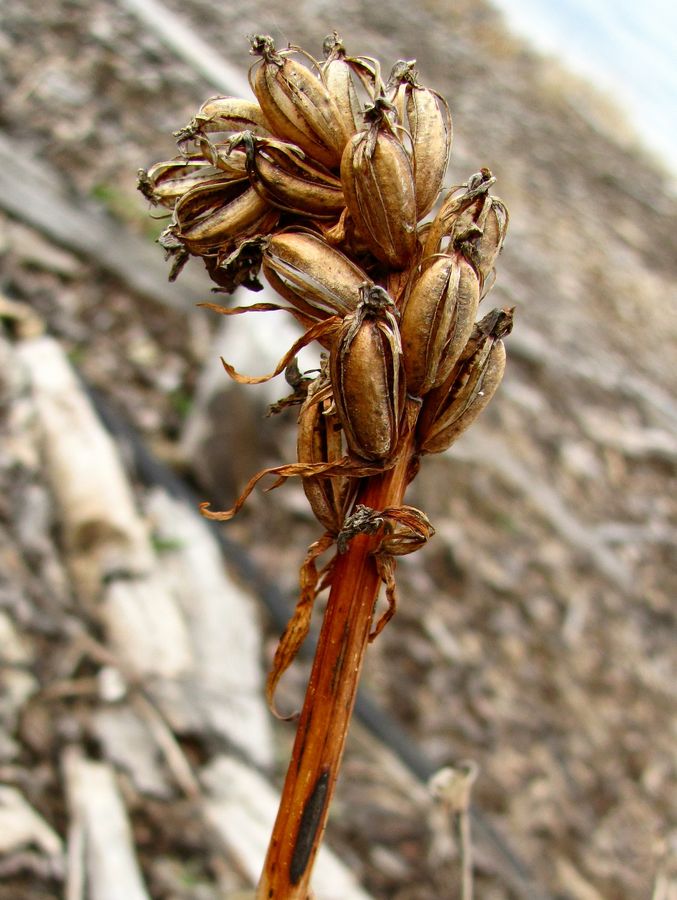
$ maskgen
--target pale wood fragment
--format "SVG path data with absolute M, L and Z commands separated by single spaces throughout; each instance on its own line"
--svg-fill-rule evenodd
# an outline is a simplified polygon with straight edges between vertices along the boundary
M 260 630 L 253 597 L 229 575 L 224 567 L 220 549 L 207 523 L 194 511 L 159 488 L 147 495 L 146 504 L 161 551 L 160 577 L 174 592 L 181 606 L 192 646 L 193 666 L 185 687 L 194 697 L 205 729 L 225 737 L 259 765 L 267 766 L 273 764 L 274 750 L 269 713 L 265 705 Z
M 120 571 L 137 574 L 149 571 L 153 558 L 145 527 L 136 510 L 132 492 L 114 443 L 100 423 L 58 342 L 47 336 L 21 342 L 16 351 L 19 361 L 27 370 L 41 434 L 42 453 L 47 477 L 57 504 L 65 549 L 75 572 L 77 586 L 86 593 L 97 593 L 102 579 Z
M 86 884 L 88 900 L 149 900 L 134 850 L 132 833 L 124 805 L 116 784 L 113 770 L 106 764 L 86 759 L 77 748 L 71 747 L 64 752 L 62 762 L 71 817 L 79 822 L 84 838 Z M 74 890 L 67 885 L 67 896 L 74 896 Z
M 187 630 L 175 598 L 159 580 L 148 528 L 137 508 L 135 499 L 115 445 L 97 417 L 59 344 L 48 336 L 22 342 L 16 353 L 28 372 L 40 433 L 45 472 L 53 493 L 64 546 L 74 584 L 82 601 L 97 609 L 105 625 L 113 651 L 133 677 L 156 676 L 175 681 L 186 674 L 193 661 Z
M 37 680 L 28 668 L 34 661 L 30 647 L 17 631 L 10 617 L 4 612 L 0 611 L 0 658 L 2 662 L 0 669 L 0 758 L 7 759 L 19 754 L 18 748 L 14 741 L 13 736 L 23 706 L 39 687 Z
M 28 803 L 19 790 L 7 785 L 0 785 L 0 853 L 6 854 L 30 846 L 37 846 L 43 853 L 53 857 L 60 857 L 63 851 L 61 839 L 45 821 Z
M 167 799 L 172 796 L 172 789 L 162 765 L 158 748 L 145 722 L 128 704 L 112 706 L 106 706 L 96 710 L 93 715 L 93 730 L 102 747 L 104 757 L 119 768 L 129 774 L 135 787 L 139 792 L 152 797 Z

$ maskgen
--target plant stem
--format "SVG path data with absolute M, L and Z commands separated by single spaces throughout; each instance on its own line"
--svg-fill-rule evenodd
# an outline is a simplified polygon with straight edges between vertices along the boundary
M 346 551 L 337 558 L 329 597 L 278 812 L 256 896 L 257 900 L 305 900 L 310 895 L 309 882 L 316 854 L 322 839 L 342 757 L 380 584 L 372 553 L 378 543 L 378 535 L 357 534 L 350 542 Z M 413 456 L 413 439 L 410 431 L 402 440 L 396 465 L 389 471 L 366 480 L 358 502 L 378 510 L 402 504 L 406 487 L 411 479 L 410 468 Z

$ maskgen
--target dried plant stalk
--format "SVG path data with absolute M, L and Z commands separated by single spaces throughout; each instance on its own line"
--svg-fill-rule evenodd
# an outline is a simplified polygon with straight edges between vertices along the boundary
M 309 896 L 309 884 L 314 860 L 322 839 L 343 753 L 365 652 L 372 627 L 373 613 L 381 582 L 374 553 L 380 544 L 378 535 L 358 534 L 350 542 L 346 551 L 337 558 L 326 612 L 324 618 L 277 817 L 256 895 L 257 900 L 276 898 L 303 900 Z M 401 505 L 411 474 L 413 455 L 413 437 L 411 433 L 402 444 L 402 451 L 396 466 L 382 475 L 366 479 L 358 502 L 378 510 Z

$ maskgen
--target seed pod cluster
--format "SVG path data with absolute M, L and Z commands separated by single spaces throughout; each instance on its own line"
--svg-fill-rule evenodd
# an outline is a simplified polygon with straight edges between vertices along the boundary
M 277 407 L 301 403 L 296 462 L 267 471 L 282 480 L 297 474 L 325 536 L 306 560 L 304 605 L 313 599 L 316 554 L 341 535 L 341 549 L 354 531 L 345 531 L 365 480 L 394 466 L 405 451 L 417 457 L 446 450 L 485 408 L 501 379 L 506 362 L 502 339 L 512 327 L 512 310 L 492 310 L 477 321 L 480 302 L 491 288 L 509 220 L 505 204 L 490 192 L 495 179 L 485 167 L 439 198 L 449 162 L 453 121 L 445 98 L 421 82 L 413 61 L 398 61 L 384 84 L 379 63 L 368 56 L 350 56 L 336 32 L 325 39 L 321 62 L 296 46 L 278 50 L 269 36 L 252 36 L 250 82 L 255 99 L 216 97 L 207 100 L 185 127 L 176 132 L 180 154 L 139 172 L 139 189 L 172 217 L 159 242 L 174 259 L 172 278 L 191 255 L 202 259 L 219 292 L 231 293 L 240 286 L 261 291 L 260 273 L 282 300 L 232 308 L 204 303 L 222 314 L 286 309 L 306 330 L 269 376 L 242 376 L 224 361 L 227 373 L 240 382 L 258 383 L 283 371 L 304 344 L 317 340 L 328 354 L 322 374 Z M 411 530 L 412 548 L 433 533 L 423 514 L 395 512 L 389 520 Z M 390 558 L 403 551 L 384 531 L 378 564 L 394 598 Z M 264 473 L 258 473 L 232 511 L 209 515 L 229 519 Z M 375 511 L 369 526 L 384 527 L 381 512 Z

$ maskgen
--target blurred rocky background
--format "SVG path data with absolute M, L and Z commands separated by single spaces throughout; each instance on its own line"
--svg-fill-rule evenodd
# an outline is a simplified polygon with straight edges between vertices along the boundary
M 517 306 L 506 380 L 488 411 L 447 455 L 426 459 L 407 499 L 427 512 L 438 532 L 427 549 L 399 563 L 400 611 L 368 654 L 360 719 L 353 728 L 315 887 L 319 900 L 367 897 L 427 900 L 459 896 L 461 853 L 448 812 L 423 783 L 434 770 L 472 760 L 479 770 L 472 789 L 475 889 L 477 898 L 672 899 L 677 895 L 674 763 L 674 627 L 677 435 L 676 206 L 674 182 L 646 152 L 616 107 L 584 81 L 528 50 L 482 0 L 345 3 L 340 10 L 319 0 L 225 3 L 214 0 L 3 0 L 0 18 L 0 898 L 208 899 L 240 896 L 256 882 L 293 734 L 293 725 L 273 723 L 262 701 L 262 684 L 284 617 L 293 608 L 298 565 L 318 531 L 297 484 L 254 496 L 240 516 L 219 533 L 196 515 L 197 500 L 229 505 L 255 470 L 294 458 L 294 411 L 266 419 L 267 405 L 289 391 L 284 383 L 244 388 L 229 383 L 217 360 L 221 353 L 246 372 L 261 373 L 292 343 L 294 331 L 280 313 L 221 322 L 194 303 L 210 299 L 210 285 L 196 262 L 171 286 L 156 238 L 163 226 L 136 189 L 136 170 L 175 154 L 172 136 L 211 94 L 246 91 L 249 32 L 264 32 L 320 55 L 323 36 L 338 27 L 351 53 L 377 56 L 386 72 L 397 58 L 417 58 L 422 79 L 448 97 L 456 126 L 449 185 L 489 165 L 512 219 L 490 304 Z M 279 700 L 291 709 L 300 703 L 308 664 L 300 660 L 284 679 Z

